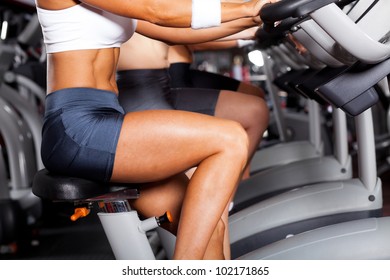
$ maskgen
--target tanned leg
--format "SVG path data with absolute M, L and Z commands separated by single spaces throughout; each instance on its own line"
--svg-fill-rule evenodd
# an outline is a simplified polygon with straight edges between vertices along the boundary
M 117 148 L 112 177 L 112 181 L 142 183 L 161 181 L 187 170 L 192 167 L 197 166 L 184 194 L 177 234 L 177 239 L 174 259 L 203 259 L 212 236 L 228 204 L 248 159 L 248 137 L 242 126 L 235 122 L 189 112 L 164 110 L 166 111 L 147 111 L 130 113 L 126 115 L 119 139 Z M 137 204 L 138 208 L 146 209 L 148 205 L 142 205 L 141 199 Z
M 215 116 L 222 118 L 236 121 L 242 125 L 248 135 L 249 141 L 249 158 L 251 159 L 256 151 L 262 138 L 264 132 L 268 126 L 269 118 L 269 111 L 266 102 L 260 97 L 242 93 L 222 90 L 218 99 L 215 111 Z M 249 178 L 249 164 L 245 169 L 243 179 Z

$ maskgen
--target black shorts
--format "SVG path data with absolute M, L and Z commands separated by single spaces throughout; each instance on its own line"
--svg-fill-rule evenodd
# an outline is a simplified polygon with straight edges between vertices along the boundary
M 119 93 L 119 102 L 126 112 L 130 112 L 146 110 L 161 109 L 173 109 L 173 105 L 170 101 L 170 92 L 169 77 L 167 69 L 145 69 L 140 70 L 135 70 L 117 71 L 117 82 Z
M 171 87 L 173 88 L 190 87 L 194 87 L 190 74 L 190 70 L 191 64 L 187 63 L 172 63 L 169 68 L 170 82 Z
M 119 92 L 119 102 L 126 112 L 131 112 L 144 110 L 163 109 L 179 110 L 195 112 L 213 116 L 220 91 L 212 89 L 199 89 L 186 87 L 170 89 L 170 79 L 168 69 L 148 69 L 146 70 L 133 70 L 119 71 L 117 77 L 117 81 Z
M 193 86 L 199 88 L 204 88 L 202 87 L 208 88 L 224 90 L 237 91 L 239 86 L 241 82 L 238 80 L 219 74 L 194 69 L 190 69 L 190 74 L 192 81 Z
M 171 88 L 182 87 L 187 87 L 204 88 L 224 90 L 237 91 L 241 81 L 219 74 L 193 69 L 191 69 L 191 64 L 187 63 L 174 63 L 170 65 L 169 72 L 171 79 Z

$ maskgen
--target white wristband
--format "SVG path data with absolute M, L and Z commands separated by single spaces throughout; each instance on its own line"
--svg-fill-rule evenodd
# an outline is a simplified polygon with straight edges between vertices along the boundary
M 220 0 L 192 0 L 192 12 L 191 27 L 194 29 L 198 29 L 219 26 L 221 23 L 221 4 Z
M 248 40 L 238 39 L 237 42 L 237 47 L 240 48 L 251 45 L 254 45 L 256 41 L 254 40 Z

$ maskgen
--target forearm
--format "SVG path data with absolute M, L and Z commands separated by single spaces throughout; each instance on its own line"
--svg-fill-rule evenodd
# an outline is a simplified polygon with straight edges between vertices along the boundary
M 222 11 L 221 18 L 222 22 L 225 22 L 241 18 L 245 18 L 252 17 L 256 16 L 258 11 L 254 10 L 257 8 L 252 4 L 251 6 L 251 2 L 240 3 L 222 2 L 221 3 Z
M 240 40 L 251 40 L 255 39 L 256 31 L 257 31 L 259 27 L 258 26 L 254 26 L 256 27 L 249 28 L 225 37 L 219 39 L 216 41 L 223 41 Z
M 156 25 L 143 21 L 139 21 L 137 28 L 137 32 L 152 39 L 159 40 L 171 45 L 178 44 L 183 44 L 181 45 L 189 44 L 202 43 L 212 41 L 223 38 L 241 31 L 245 29 L 253 27 L 256 23 L 250 18 L 244 18 L 236 20 L 227 22 L 220 25 L 222 26 L 203 29 L 199 29 L 195 30 L 190 28 L 175 28 L 163 27 Z

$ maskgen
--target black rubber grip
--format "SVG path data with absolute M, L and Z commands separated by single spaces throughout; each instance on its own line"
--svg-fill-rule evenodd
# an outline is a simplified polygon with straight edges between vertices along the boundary
M 338 2 L 340 0 L 283 0 L 278 2 L 270 4 L 265 4 L 262 8 L 260 12 L 260 17 L 264 23 L 268 24 L 283 20 L 291 17 L 294 18 L 300 18 L 306 16 L 310 13 L 322 7 L 332 3 Z

